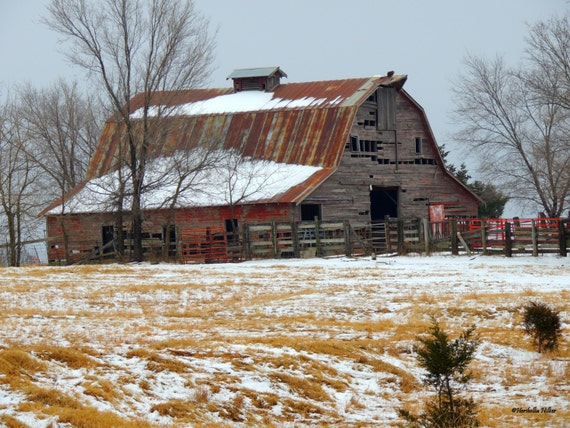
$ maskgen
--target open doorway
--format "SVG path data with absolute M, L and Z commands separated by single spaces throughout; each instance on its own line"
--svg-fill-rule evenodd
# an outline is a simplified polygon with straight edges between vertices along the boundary
M 370 211 L 371 221 L 383 221 L 386 216 L 397 218 L 398 216 L 398 188 L 373 187 L 370 193 L 370 205 L 371 209 Z
M 113 244 L 114 236 L 114 226 L 112 225 L 108 225 L 106 226 L 102 226 L 102 238 L 103 254 L 107 254 L 113 252 L 114 250 Z

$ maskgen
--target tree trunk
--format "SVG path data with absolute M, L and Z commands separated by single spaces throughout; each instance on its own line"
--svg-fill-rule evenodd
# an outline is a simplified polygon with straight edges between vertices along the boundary
M 17 267 L 17 255 L 16 246 L 17 248 L 16 238 L 15 217 L 13 213 L 10 212 L 6 213 L 8 226 L 9 244 L 8 250 L 9 252 L 9 265 L 13 267 Z
M 119 207 L 117 211 L 114 216 L 115 218 L 116 243 L 115 252 L 116 250 L 116 257 L 118 261 L 123 261 L 124 257 L 125 239 L 123 227 L 123 218 L 124 218 L 122 209 Z
M 450 381 L 449 377 L 446 377 L 445 380 L 446 395 L 447 395 L 449 402 L 449 408 L 450 412 L 454 412 L 453 394 L 450 383 Z
M 133 195 L 132 214 L 132 229 L 133 251 L 133 260 L 137 262 L 143 262 L 142 233 L 142 214 L 140 204 L 140 192 L 135 191 Z

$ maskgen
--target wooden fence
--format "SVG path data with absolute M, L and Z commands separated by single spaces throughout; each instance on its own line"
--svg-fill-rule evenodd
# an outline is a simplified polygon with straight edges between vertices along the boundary
M 304 258 L 348 254 L 352 255 L 370 253 L 370 240 L 366 236 L 370 228 L 365 225 L 353 226 L 348 222 L 321 222 L 317 220 L 313 222 L 247 224 L 243 226 L 241 231 L 234 233 L 226 232 L 222 229 L 181 230 L 180 239 L 181 258 L 183 263 L 221 261 L 234 261 L 263 258 Z
M 350 256 L 378 254 L 400 254 L 419 253 L 428 254 L 435 252 L 498 254 L 512 255 L 526 253 L 536 256 L 547 253 L 556 253 L 566 257 L 570 243 L 570 221 L 566 219 L 452 219 L 441 222 L 432 222 L 419 218 L 387 218 L 382 222 L 371 223 L 329 222 L 318 221 L 309 222 L 246 224 L 238 231 L 231 233 L 222 228 L 189 229 L 176 231 L 177 241 L 170 254 L 171 259 L 186 263 L 221 262 L 268 258 L 305 258 L 343 255 Z M 94 262 L 113 259 L 113 248 L 94 241 L 70 243 L 70 260 L 66 261 L 60 249 L 51 252 L 50 263 L 75 263 Z M 161 237 L 143 241 L 146 258 L 155 260 L 161 257 L 165 243 Z
M 562 256 L 567 256 L 570 236 L 570 220 L 554 218 L 536 218 L 534 219 L 489 219 L 485 220 L 473 219 L 467 222 L 459 223 L 457 235 L 459 239 L 463 239 L 463 246 L 467 252 L 473 251 L 482 252 L 483 254 L 502 253 L 509 257 L 515 254 L 522 254 L 529 253 L 535 256 L 547 253 L 557 253 Z
M 503 254 L 510 257 L 514 254 L 530 253 L 534 256 L 547 253 L 556 253 L 566 257 L 570 241 L 570 221 L 561 219 L 452 219 L 437 223 L 418 218 L 387 218 L 382 222 L 351 225 L 349 221 L 339 222 L 322 222 L 270 223 L 245 225 L 242 232 L 228 241 L 228 260 L 243 260 L 263 258 L 304 258 L 343 255 L 398 254 L 443 252 L 448 251 L 454 254 L 464 253 Z

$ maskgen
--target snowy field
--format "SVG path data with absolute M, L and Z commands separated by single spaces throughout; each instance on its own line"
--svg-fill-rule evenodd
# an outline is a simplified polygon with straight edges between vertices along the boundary
M 519 426 L 570 427 L 570 356 L 569 343 L 570 259 L 555 256 L 531 257 L 456 257 L 441 255 L 429 257 L 407 257 L 254 261 L 237 264 L 186 265 L 148 264 L 60 267 L 1 268 L 0 273 L 0 425 L 12 427 L 122 426 L 126 427 L 259 426 L 292 427 L 319 426 L 363 427 L 398 426 L 400 407 L 418 413 L 434 392 L 424 385 L 413 350 L 416 337 L 428 328 L 433 314 L 453 339 L 464 328 L 474 324 L 482 342 L 471 367 L 474 379 L 463 393 L 478 401 L 481 425 L 493 427 Z M 561 313 L 564 331 L 558 354 L 539 355 L 523 332 L 521 307 L 530 300 L 551 304 Z

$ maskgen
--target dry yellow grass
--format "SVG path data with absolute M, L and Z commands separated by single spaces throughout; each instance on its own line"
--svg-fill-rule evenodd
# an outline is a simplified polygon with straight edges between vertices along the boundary
M 12 300 L 2 301 L 0 316 L 5 334 L 0 346 L 0 380 L 6 389 L 26 397 L 15 409 L 0 409 L 0 424 L 9 427 L 24 427 L 17 413 L 26 412 L 75 426 L 157 427 L 144 416 L 153 412 L 165 419 L 158 426 L 221 426 L 276 426 L 287 424 L 329 426 L 382 426 L 382 413 L 402 407 L 419 414 L 423 400 L 432 394 L 423 387 L 412 350 L 413 342 L 430 324 L 430 314 L 436 316 L 452 337 L 473 322 L 486 349 L 502 350 L 472 364 L 474 382 L 493 387 L 475 394 L 481 397 L 481 423 L 491 427 L 514 425 L 559 426 L 570 415 L 559 404 L 567 392 L 569 341 L 565 333 L 558 354 L 532 357 L 535 349 L 520 328 L 520 307 L 529 299 L 541 300 L 556 306 L 570 298 L 570 291 L 548 292 L 530 286 L 514 291 L 491 292 L 481 287 L 439 294 L 430 291 L 448 285 L 434 282 L 429 288 L 407 287 L 406 281 L 415 281 L 414 274 L 388 265 L 333 270 L 320 266 L 293 269 L 282 262 L 246 273 L 209 267 L 174 267 L 165 275 L 149 266 L 124 266 L 116 265 L 13 269 L 5 272 L 0 284 Z M 512 406 L 528 406 L 528 401 L 514 393 L 522 385 L 536 385 L 536 397 L 547 403 L 555 403 L 557 415 L 520 415 L 511 413 Z M 177 395 L 162 396 L 171 379 L 179 379 Z M 512 350 L 526 355 L 524 362 L 502 356 Z M 449 282 L 457 281 L 460 273 L 450 273 Z M 502 401 L 496 404 L 486 397 L 499 397 Z M 485 266 L 473 264 L 472 269 L 483 270 Z
M 9 415 L 0 415 L 0 423 L 1 423 L 3 427 L 10 428 L 31 428 L 31 427 L 18 419 Z

